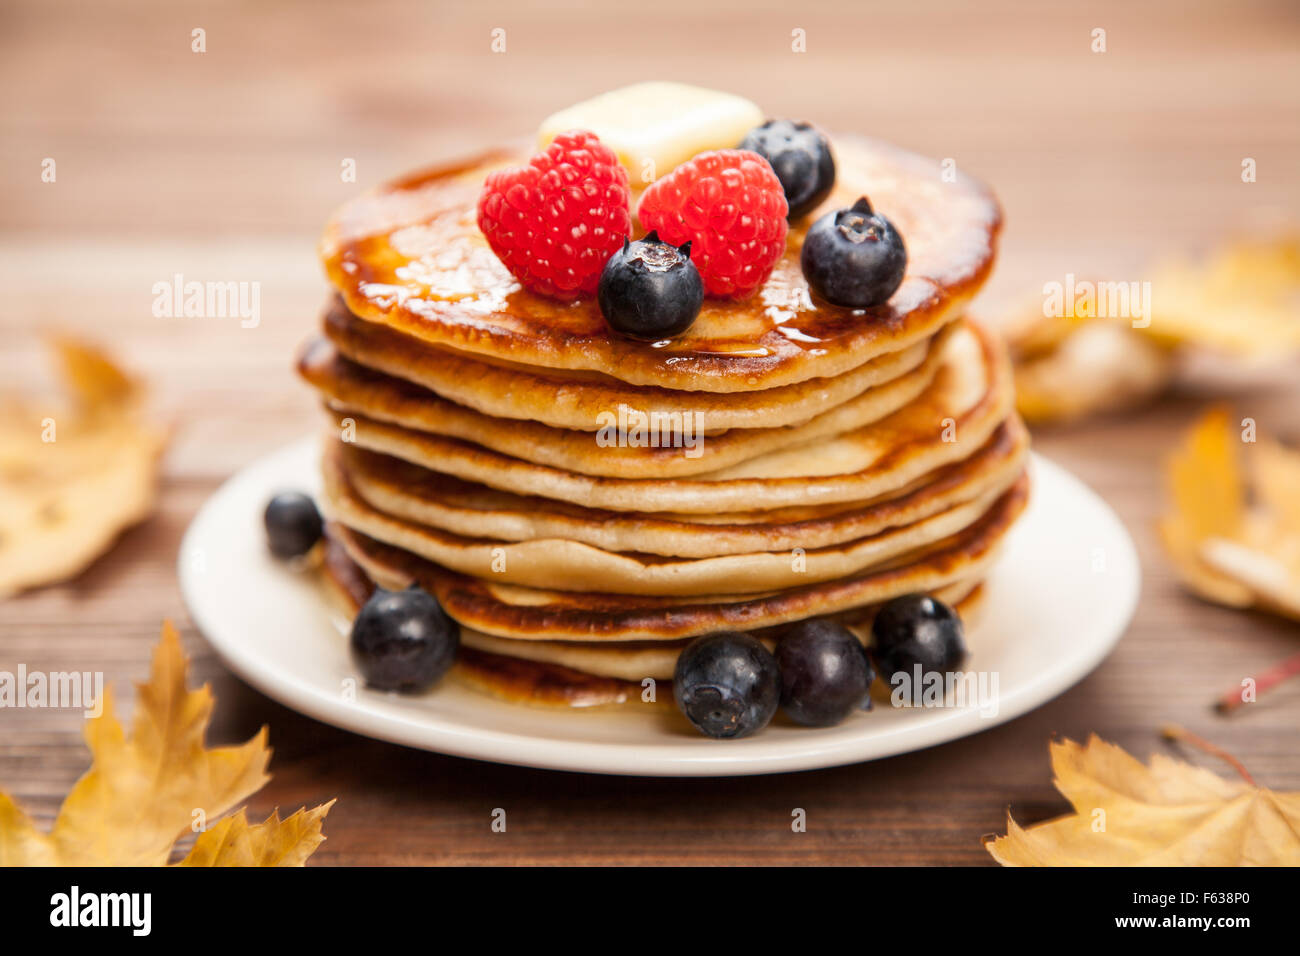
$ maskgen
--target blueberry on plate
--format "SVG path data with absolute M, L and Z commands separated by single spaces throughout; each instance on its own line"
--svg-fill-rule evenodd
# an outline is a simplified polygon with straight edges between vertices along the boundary
M 835 182 L 836 170 L 828 139 L 821 131 L 807 122 L 775 118 L 751 130 L 737 148 L 755 152 L 767 159 L 783 188 L 789 208 L 788 219 L 792 221 L 808 213 L 823 201 L 830 192 Z
M 679 654 L 673 678 L 673 694 L 678 707 L 693 725 L 705 735 L 716 738 L 744 737 L 760 730 L 770 722 L 779 704 L 781 681 L 776 659 L 761 642 L 749 635 L 737 632 L 719 632 L 697 638 Z
M 323 531 L 322 518 L 312 498 L 305 494 L 296 491 L 279 493 L 272 498 L 266 507 L 263 518 L 269 547 L 274 556 L 281 559 L 289 559 L 301 557 L 311 550 L 320 539 Z
M 892 685 L 894 675 L 901 672 L 913 682 L 911 698 L 918 702 L 923 689 L 915 679 L 918 665 L 922 678 L 931 673 L 945 675 L 959 668 L 967 655 L 961 620 L 954 610 L 946 604 L 928 595 L 914 594 L 896 598 L 886 603 L 877 614 L 872 625 L 872 655 L 882 675 Z
M 853 633 L 843 626 L 827 619 L 809 619 L 797 623 L 785 633 L 777 643 L 775 654 L 782 678 L 781 707 L 789 719 L 806 726 L 824 727 L 838 724 L 854 711 L 870 707 L 869 691 L 874 673 L 865 650 Z
M 851 308 L 868 308 L 886 303 L 901 284 L 907 263 L 907 254 L 902 238 L 888 219 L 874 212 L 867 198 L 863 196 L 850 208 L 831 212 L 818 219 L 806 232 L 801 254 L 801 266 L 805 278 L 814 292 L 834 304 Z
M 417 692 L 428 688 L 441 678 L 453 663 L 459 644 L 459 630 L 434 597 L 415 584 L 405 590 L 392 592 L 378 587 L 356 616 L 351 630 L 350 645 L 353 660 L 370 686 L 380 689 Z
M 685 331 L 695 321 L 703 301 L 703 283 L 697 268 L 690 258 L 690 241 L 679 247 L 660 240 L 653 230 L 643 239 L 631 242 L 625 239 L 623 248 L 612 255 L 604 267 L 598 287 L 597 300 L 605 319 L 614 330 L 632 338 L 653 341 L 672 337 Z

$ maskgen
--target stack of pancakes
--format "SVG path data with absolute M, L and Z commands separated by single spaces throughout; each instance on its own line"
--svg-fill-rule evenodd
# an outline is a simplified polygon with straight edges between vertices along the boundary
M 746 302 L 707 300 L 693 328 L 673 341 L 641 344 L 610 332 L 594 299 L 565 304 L 524 292 L 495 257 L 475 225 L 475 204 L 486 172 L 527 158 L 511 151 L 420 173 L 350 202 L 329 224 L 320 252 L 338 295 L 325 311 L 322 332 L 301 351 L 298 371 L 321 393 L 329 416 L 322 504 L 331 520 L 326 568 L 353 613 L 376 585 L 393 590 L 417 581 L 461 624 L 462 649 L 453 675 L 513 699 L 579 706 L 640 699 L 644 679 L 669 680 L 678 653 L 693 637 L 718 630 L 746 630 L 770 641 L 790 621 L 833 615 L 864 635 L 875 607 L 898 595 L 928 591 L 969 614 L 999 543 L 1025 504 L 1027 435 L 1014 413 L 1009 367 L 998 343 L 962 313 L 991 270 L 1000 218 L 996 201 L 982 186 L 962 177 L 946 182 L 938 164 L 873 141 L 839 140 L 837 186 L 820 211 L 791 227 L 787 253 L 758 295 Z M 810 298 L 798 264 L 803 231 L 821 212 L 850 205 L 862 194 L 895 223 L 909 249 L 907 276 L 887 306 L 844 310 Z

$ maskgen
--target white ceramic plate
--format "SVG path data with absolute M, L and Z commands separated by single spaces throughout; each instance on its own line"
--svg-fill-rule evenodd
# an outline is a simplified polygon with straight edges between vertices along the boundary
M 1096 667 L 1126 629 L 1139 595 L 1140 569 L 1131 538 L 1103 500 L 1063 469 L 1036 456 L 1030 506 L 1014 529 L 989 580 L 980 619 L 968 637 L 972 657 L 966 665 L 987 692 L 958 706 L 920 708 L 877 705 L 833 728 L 813 730 L 775 722 L 757 736 L 721 742 L 697 735 L 667 708 L 560 711 L 511 705 L 448 681 L 419 697 L 344 687 L 357 684 L 342 632 L 315 576 L 297 574 L 268 556 L 260 518 L 266 501 L 279 490 L 317 491 L 318 444 L 308 438 L 257 461 L 226 482 L 205 504 L 185 534 L 180 556 L 180 585 L 194 621 L 233 670 L 267 695 L 311 717 L 367 736 L 444 753 L 520 765 L 602 773 L 677 776 L 741 775 L 809 769 L 863 761 L 923 748 L 981 731 L 1031 710 L 1061 693 Z

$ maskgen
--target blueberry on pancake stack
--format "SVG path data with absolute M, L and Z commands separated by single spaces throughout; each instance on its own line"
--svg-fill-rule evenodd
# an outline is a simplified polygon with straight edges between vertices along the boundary
M 355 612 L 376 589 L 423 588 L 459 626 L 460 648 L 450 676 L 515 701 L 576 706 L 642 701 L 647 677 L 666 701 L 683 649 L 705 635 L 732 635 L 707 666 L 738 652 L 765 655 L 792 628 L 823 619 L 867 640 L 876 609 L 897 598 L 925 594 L 967 616 L 1003 537 L 1025 504 L 1027 435 L 1014 413 L 1008 364 L 994 337 L 962 315 L 991 270 L 1001 216 L 985 187 L 889 144 L 847 136 L 829 138 L 807 122 L 768 121 L 744 99 L 671 84 L 641 84 L 574 106 L 542 124 L 540 151 L 509 150 L 417 173 L 347 203 L 329 224 L 319 249 L 334 290 L 319 333 L 300 351 L 298 371 L 321 394 L 329 421 L 323 466 L 329 576 Z

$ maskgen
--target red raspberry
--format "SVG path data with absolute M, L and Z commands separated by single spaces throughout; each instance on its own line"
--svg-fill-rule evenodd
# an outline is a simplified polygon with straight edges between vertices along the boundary
M 691 241 L 691 257 L 701 275 L 707 295 L 744 300 L 754 293 L 766 280 L 785 250 L 788 206 L 781 183 L 766 160 L 752 151 L 729 149 L 700 154 L 645 189 L 637 213 L 643 228 L 657 230 L 660 238 L 676 246 Z
M 487 178 L 478 203 L 477 223 L 495 254 L 524 288 L 562 301 L 595 294 L 604 264 L 630 233 L 630 194 L 627 175 L 614 153 L 589 131 L 574 130 L 559 134 L 544 151 L 532 157 L 527 165 L 493 172 Z

